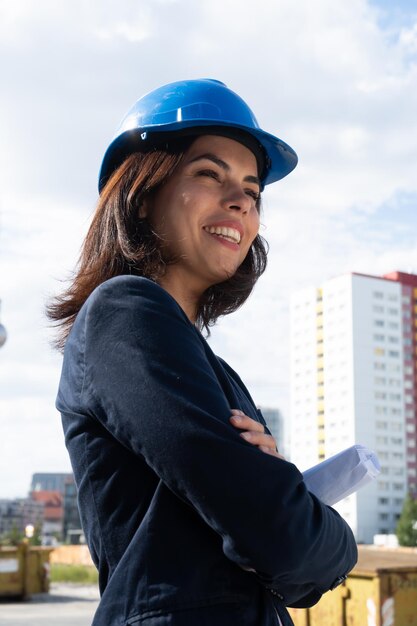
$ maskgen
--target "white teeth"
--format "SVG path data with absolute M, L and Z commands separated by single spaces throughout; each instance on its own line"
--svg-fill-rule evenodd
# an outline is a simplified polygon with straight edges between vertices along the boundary
M 240 232 L 236 229 L 228 227 L 218 226 L 213 226 L 211 227 L 205 227 L 206 231 L 212 234 L 220 235 L 225 238 L 235 243 L 240 243 L 241 237 Z

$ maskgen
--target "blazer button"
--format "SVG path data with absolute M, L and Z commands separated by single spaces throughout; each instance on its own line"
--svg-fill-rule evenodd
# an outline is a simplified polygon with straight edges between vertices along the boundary
M 270 588 L 268 589 L 271 593 L 272 594 L 277 597 L 282 601 L 284 600 L 284 598 L 280 593 L 273 589 Z
M 347 575 L 342 575 L 338 577 L 337 577 L 330 588 L 330 590 L 333 590 L 343 582 L 347 579 Z

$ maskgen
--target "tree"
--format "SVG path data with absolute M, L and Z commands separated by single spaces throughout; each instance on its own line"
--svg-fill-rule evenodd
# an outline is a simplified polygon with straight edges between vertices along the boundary
M 38 524 L 35 525 L 33 535 L 29 540 L 30 545 L 34 546 L 38 546 L 42 545 L 41 535 L 42 533 L 42 525 L 38 523 Z
M 397 524 L 396 532 L 399 543 L 402 546 L 408 546 L 417 547 L 417 502 L 409 493 L 404 502 L 403 509 Z
M 21 542 L 24 537 L 24 533 L 20 530 L 14 522 L 9 531 L 4 533 L 1 538 L 1 544 L 5 546 L 17 546 Z

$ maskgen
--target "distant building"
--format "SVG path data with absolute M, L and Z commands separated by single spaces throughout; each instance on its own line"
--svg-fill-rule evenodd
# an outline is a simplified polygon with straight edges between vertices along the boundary
M 43 532 L 43 537 L 46 542 L 53 537 L 57 537 L 62 541 L 71 542 L 75 536 L 78 542 L 82 533 L 77 501 L 77 492 L 73 474 L 71 473 L 35 473 L 32 477 L 31 488 L 32 486 L 31 498 L 36 501 L 42 501 L 45 505 L 45 510 Z
M 302 470 L 354 443 L 364 444 L 376 451 L 381 463 L 381 474 L 375 482 L 343 501 L 336 507 L 350 524 L 359 542 L 371 543 L 375 533 L 388 534 L 394 532 L 407 490 L 417 496 L 417 385 L 416 381 L 417 367 L 417 276 L 395 272 L 382 277 L 355 274 L 343 275 L 327 281 L 319 287 L 305 289 L 294 294 L 291 307 L 291 458 Z
M 44 504 L 41 502 L 35 502 L 28 498 L 21 498 L 17 499 L 0 499 L 0 536 L 4 535 L 13 531 L 17 531 L 24 535 L 26 526 L 31 525 L 35 527 L 42 525 L 43 520 Z
M 35 502 L 39 502 L 43 503 L 43 513 L 42 536 L 45 537 L 55 537 L 61 540 L 63 536 L 63 497 L 60 491 L 38 491 L 40 490 L 31 492 L 31 499 Z
M 57 491 L 63 494 L 66 480 L 73 477 L 72 473 L 34 473 L 32 476 L 31 486 L 30 487 L 30 492 L 39 491 Z

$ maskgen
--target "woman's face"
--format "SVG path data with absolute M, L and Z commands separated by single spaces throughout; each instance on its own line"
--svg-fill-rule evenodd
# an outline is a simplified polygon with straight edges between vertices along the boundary
M 202 135 L 194 141 L 175 172 L 159 191 L 145 202 L 144 211 L 154 230 L 162 240 L 166 256 L 175 258 L 175 263 L 167 266 L 167 271 L 161 283 L 169 292 L 171 286 L 184 285 L 192 294 L 199 295 L 210 286 L 225 280 L 234 274 L 246 256 L 259 228 L 259 214 L 257 205 L 260 189 L 255 156 L 248 148 L 234 140 L 220 136 Z

